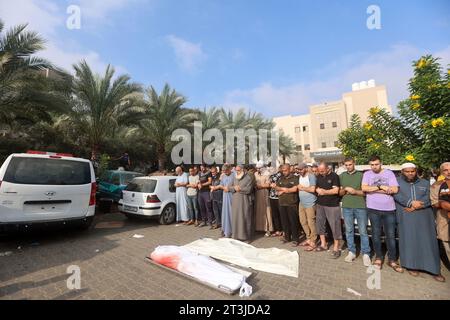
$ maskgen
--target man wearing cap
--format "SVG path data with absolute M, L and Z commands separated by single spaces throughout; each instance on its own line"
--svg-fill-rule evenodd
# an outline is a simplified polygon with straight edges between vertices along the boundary
M 269 176 L 263 173 L 263 168 L 264 166 L 262 161 L 260 161 L 256 164 L 255 181 L 256 182 L 255 189 L 255 231 L 264 231 L 266 236 L 271 236 L 271 232 L 274 231 L 273 228 L 271 212 L 268 198 L 270 185 L 269 180 Z
M 402 166 L 402 172 L 401 176 L 397 178 L 399 186 L 399 192 L 394 195 L 398 217 L 399 239 L 399 246 L 401 265 L 408 270 L 411 275 L 417 277 L 420 271 L 425 271 L 431 273 L 436 281 L 444 282 L 445 278 L 440 274 L 440 259 L 436 231 L 435 221 L 430 199 L 430 185 L 428 181 L 417 176 L 417 167 L 412 163 L 404 163 Z
M 254 187 L 253 182 L 249 174 L 244 169 L 244 165 L 237 165 L 235 168 L 235 173 L 232 186 L 224 189 L 225 192 L 230 192 L 233 194 L 232 199 L 232 215 L 231 219 L 232 229 L 232 235 L 233 239 L 244 241 L 250 244 L 252 237 L 253 229 L 253 199 L 252 195 Z

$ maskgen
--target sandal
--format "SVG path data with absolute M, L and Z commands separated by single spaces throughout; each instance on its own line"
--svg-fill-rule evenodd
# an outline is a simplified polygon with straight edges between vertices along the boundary
M 314 251 L 316 252 L 320 252 L 327 251 L 327 248 L 321 247 L 323 246 L 319 246 L 315 248 Z
M 317 247 L 315 245 L 314 247 L 310 245 L 308 246 L 306 246 L 304 250 L 304 251 L 309 252 L 315 251 Z
M 273 233 L 272 232 L 271 237 L 276 237 L 281 235 L 281 233 L 277 231 Z
M 308 240 L 306 240 L 301 243 L 300 244 L 301 247 L 307 247 L 311 245 L 309 244 Z
M 408 270 L 408 272 L 411 276 L 415 277 L 419 276 L 419 272 L 412 270 Z
M 404 272 L 404 269 L 394 261 L 389 262 L 388 264 L 395 272 L 402 273 Z
M 381 270 L 382 266 L 382 262 L 383 263 L 381 259 L 376 259 L 373 264 L 373 266 L 379 270 Z
M 440 275 L 435 275 L 437 276 L 433 276 L 434 279 L 439 282 L 445 282 L 446 280 L 444 276 Z

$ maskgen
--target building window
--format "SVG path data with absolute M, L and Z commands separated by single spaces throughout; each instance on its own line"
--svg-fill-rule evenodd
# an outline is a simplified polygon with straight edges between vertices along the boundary
M 300 133 L 300 127 L 295 127 L 295 133 Z
M 337 122 L 332 122 L 332 127 L 335 128 L 337 127 Z
M 302 150 L 302 146 L 301 145 L 297 145 L 296 147 L 296 151 L 301 152 Z
M 338 141 L 334 141 L 334 147 L 338 147 L 339 146 L 339 142 Z
M 304 148 L 305 151 L 310 150 L 310 144 L 306 144 L 305 143 Z
M 302 130 L 304 131 L 302 132 L 306 132 L 308 128 L 307 126 L 303 126 Z
M 326 142 L 322 142 L 322 148 L 326 148 Z
M 323 123 L 320 124 L 320 129 L 325 129 L 325 124 Z

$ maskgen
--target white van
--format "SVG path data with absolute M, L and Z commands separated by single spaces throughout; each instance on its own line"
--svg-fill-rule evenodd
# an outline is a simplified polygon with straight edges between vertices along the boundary
M 127 186 L 122 193 L 122 197 L 119 202 L 118 209 L 128 217 L 138 216 L 147 217 L 158 217 L 161 224 L 169 224 L 174 222 L 176 218 L 176 189 L 174 185 L 176 178 L 175 176 L 153 176 L 151 177 L 138 177 L 133 179 Z
M 82 227 L 88 227 L 92 221 L 95 211 L 96 182 L 93 167 L 90 161 L 86 159 L 76 158 L 69 154 L 40 152 L 41 151 L 28 151 L 27 153 L 15 154 L 10 155 L 0 168 L 0 230 L 8 230 L 12 227 L 16 229 L 22 226 L 27 227 L 38 223 L 51 224 L 61 222 L 80 222 Z

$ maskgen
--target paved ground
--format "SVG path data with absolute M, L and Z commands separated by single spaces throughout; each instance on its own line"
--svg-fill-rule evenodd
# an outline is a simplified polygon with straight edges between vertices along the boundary
M 240 299 L 239 296 L 229 296 L 147 263 L 144 259 L 157 245 L 164 244 L 182 245 L 203 237 L 217 238 L 220 231 L 178 225 L 161 226 L 155 221 L 130 221 L 119 213 L 96 216 L 96 223 L 89 231 L 72 231 L 48 232 L 30 236 L 23 235 L 0 239 L 0 253 L 11 251 L 10 255 L 0 256 L 0 299 L 209 299 Z M 368 289 L 366 283 L 369 275 L 360 257 L 353 264 L 345 263 L 343 257 L 346 253 L 338 260 L 329 259 L 329 253 L 307 253 L 299 249 L 300 259 L 300 273 L 298 278 L 294 278 L 259 272 L 249 282 L 253 287 L 252 299 L 450 299 L 450 272 L 443 267 L 443 274 L 448 279 L 446 283 L 438 283 L 428 275 L 422 274 L 417 279 L 407 274 L 398 274 L 385 266 L 381 272 L 381 289 Z M 81 290 L 68 290 L 66 283 L 68 277 L 67 268 L 72 265 L 79 265 L 81 272 Z M 257 247 L 275 247 L 291 249 L 274 238 L 265 238 L 260 236 L 252 244 Z M 145 238 L 138 239 L 131 237 L 135 234 L 142 234 Z M 362 296 L 347 292 L 348 287 Z

